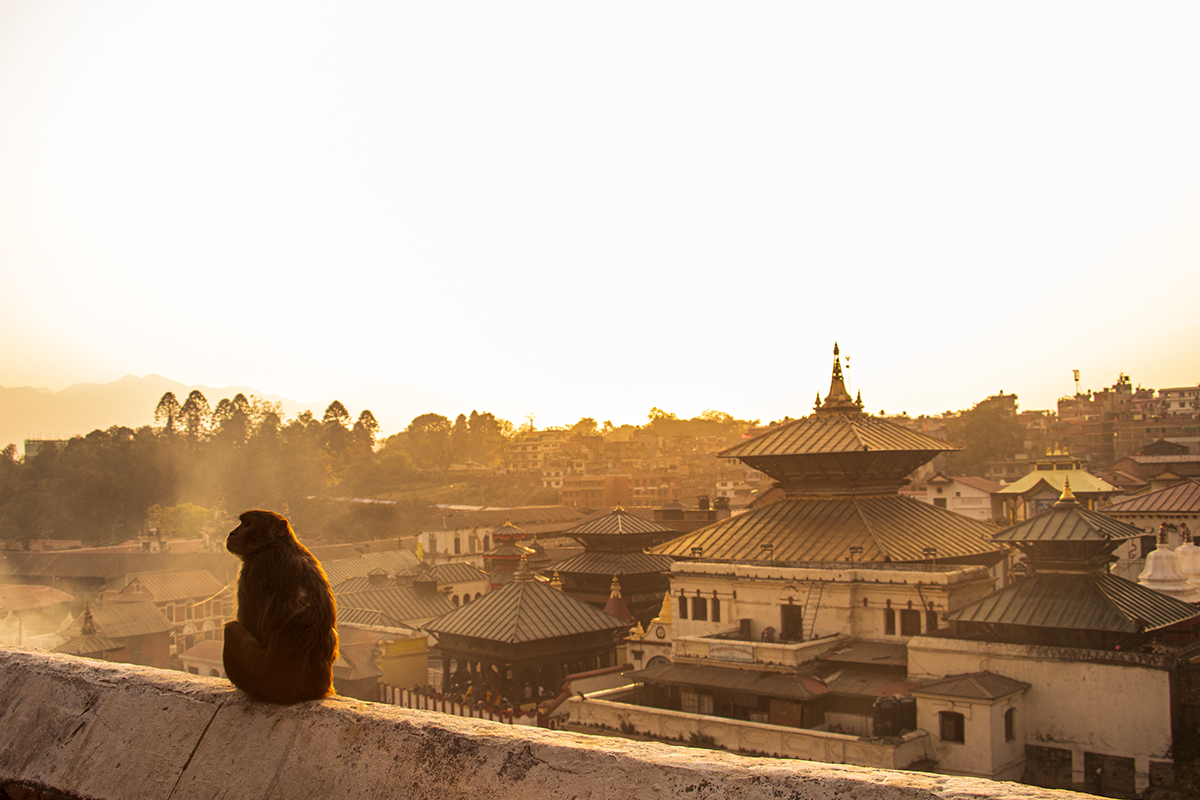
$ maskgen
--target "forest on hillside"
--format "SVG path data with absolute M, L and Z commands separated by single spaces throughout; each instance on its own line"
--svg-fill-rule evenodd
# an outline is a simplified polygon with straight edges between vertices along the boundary
M 40 449 L 26 460 L 18 459 L 15 444 L 0 450 L 0 538 L 17 545 L 40 538 L 79 540 L 91 546 L 126 541 L 141 533 L 152 510 L 168 535 L 193 538 L 219 508 L 233 514 L 257 506 L 285 512 L 306 539 L 345 541 L 414 535 L 435 516 L 437 503 L 507 506 L 559 503 L 558 492 L 542 488 L 539 475 L 505 473 L 510 446 L 519 429 L 487 412 L 460 414 L 453 420 L 434 412 L 417 416 L 404 431 L 379 441 L 379 427 L 372 412 L 364 409 L 355 418 L 338 400 L 329 405 L 320 419 L 306 411 L 287 421 L 277 404 L 240 394 L 213 405 L 195 390 L 181 402 L 168 391 L 154 410 L 154 424 L 135 429 L 115 426 Z M 687 421 L 655 408 L 642 428 L 583 418 L 566 432 L 573 436 L 620 440 L 645 429 L 666 437 L 710 435 L 716 431 L 735 436 L 752 424 L 715 411 Z M 385 503 L 350 503 L 349 498 L 383 499 Z M 452 470 L 465 463 L 474 469 Z

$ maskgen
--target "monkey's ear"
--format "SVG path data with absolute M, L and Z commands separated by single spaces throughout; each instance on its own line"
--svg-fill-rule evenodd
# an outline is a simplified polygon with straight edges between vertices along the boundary
M 286 519 L 280 517 L 273 520 L 273 526 L 271 530 L 272 535 L 277 538 L 283 538 L 287 536 L 289 532 L 289 524 Z

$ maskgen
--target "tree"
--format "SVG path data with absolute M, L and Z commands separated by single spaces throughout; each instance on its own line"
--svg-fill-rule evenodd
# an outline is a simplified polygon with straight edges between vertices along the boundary
M 459 446 L 464 443 L 452 435 L 453 427 L 449 419 L 437 413 L 427 413 L 414 418 L 406 429 L 408 448 L 418 463 L 427 468 L 435 468 L 445 474 L 459 455 Z
M 164 432 L 168 435 L 174 435 L 175 427 L 180 417 L 181 407 L 174 393 L 169 391 L 163 395 L 155 409 L 154 416 L 155 423 L 162 423 Z
M 205 421 L 210 417 L 210 409 L 208 401 L 200 390 L 192 390 L 179 411 L 188 436 L 194 443 L 199 441 L 205 431 Z
M 356 440 L 365 444 L 373 450 L 380 428 L 379 424 L 373 414 L 370 410 L 363 410 L 354 425 L 352 432 Z
M 579 436 L 594 436 L 599 434 L 599 428 L 595 418 L 586 417 L 581 419 L 568 430 L 572 435 Z
M 963 448 L 960 452 L 949 454 L 947 468 L 955 476 L 982 475 L 990 463 L 1002 460 L 1023 451 L 1025 428 L 996 398 L 989 398 L 976 404 L 971 410 L 963 412 L 946 427 L 950 442 Z

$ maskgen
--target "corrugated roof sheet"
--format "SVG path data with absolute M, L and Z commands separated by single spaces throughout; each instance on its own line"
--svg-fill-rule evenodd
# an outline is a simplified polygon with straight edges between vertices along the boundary
M 1145 621 L 1140 630 L 1153 630 L 1200 616 L 1200 608 L 1160 593 L 1109 573 L 1074 574 L 1045 573 L 1023 578 L 995 593 L 949 613 L 947 619 L 957 621 L 1126 633 L 1140 632 L 1137 620 Z
M 585 551 L 585 552 L 564 560 L 547 568 L 546 572 L 572 573 L 607 576 L 669 572 L 675 559 L 669 556 L 636 552 Z
M 124 643 L 116 641 L 97 634 L 73 637 L 55 648 L 55 652 L 81 656 L 93 655 L 118 650 L 124 647 Z
M 391 587 L 382 589 L 338 594 L 334 595 L 339 607 L 344 606 L 377 611 L 396 620 L 410 624 L 414 624 L 441 616 L 454 607 L 450 600 L 441 594 L 431 594 L 423 590 L 410 587 Z
M 430 572 L 438 585 L 451 584 L 488 580 L 487 573 L 470 564 L 459 562 L 451 562 L 432 566 Z
M 1142 530 L 1101 513 L 1089 510 L 1078 505 L 1057 505 L 1033 517 L 999 532 L 994 537 L 995 541 L 1018 542 L 1061 541 L 1119 541 L 1145 535 Z
M 223 642 L 212 639 L 206 639 L 200 641 L 179 655 L 181 659 L 191 659 L 220 662 L 223 660 Z
M 138 593 L 139 589 L 150 595 L 156 603 L 175 602 L 195 598 L 209 598 L 221 592 L 225 585 L 206 570 L 189 570 L 185 571 L 140 573 L 129 576 L 129 581 L 121 591 L 125 593 Z
M 718 453 L 719 457 L 735 458 L 875 451 L 924 451 L 933 453 L 957 450 L 954 446 L 883 419 L 863 413 L 837 413 L 828 415 L 814 414 L 773 429 Z
M 391 575 L 414 568 L 419 562 L 415 553 L 407 551 L 392 550 L 368 553 L 352 558 L 321 562 L 323 567 L 332 585 L 340 583 L 348 578 L 366 576 L 373 570 L 379 569 Z
M 868 664 L 886 666 L 905 667 L 907 663 L 907 645 L 902 642 L 876 642 L 853 640 L 845 645 L 831 650 L 819 656 L 819 660 L 837 663 Z
M 510 644 L 539 641 L 592 632 L 628 630 L 629 624 L 542 582 L 527 580 L 515 580 L 423 626 L 427 630 L 437 634 L 448 634 Z
M 1104 508 L 1106 513 L 1142 513 L 1149 514 L 1172 513 L 1200 513 L 1200 480 L 1190 479 L 1169 487 L 1113 503 Z
M 855 561 L 928 561 L 924 548 L 936 547 L 938 560 L 998 551 L 991 540 L 995 526 L 897 494 L 875 496 L 792 497 L 719 522 L 657 546 L 650 552 L 682 558 L 747 561 L 767 560 L 761 545 L 773 544 L 772 560 L 779 562 L 831 562 L 848 560 L 850 546 L 864 548 Z M 691 553 L 695 547 L 703 548 L 700 557 Z
M 344 626 L 364 625 L 373 627 L 408 628 L 401 621 L 394 619 L 378 610 L 339 606 L 337 610 L 337 623 L 339 630 Z
M 652 520 L 645 519 L 622 508 L 618 508 L 603 516 L 585 521 L 563 532 L 565 536 L 588 535 L 608 535 L 617 536 L 625 534 L 633 534 L 674 533 L 672 529 Z
M 153 603 L 118 603 L 90 609 L 97 634 L 114 639 L 151 634 L 171 630 L 173 626 Z M 83 615 L 80 615 L 72 627 L 81 626 Z
M 1029 688 L 1030 684 L 1012 679 L 990 672 L 985 671 L 976 673 L 950 676 L 924 684 L 912 690 L 913 694 L 988 700 L 998 699 Z
M 694 686 L 802 701 L 807 701 L 828 693 L 829 689 L 815 678 L 791 672 L 786 673 L 713 666 L 672 663 L 649 667 L 625 674 L 629 679 L 640 682 L 685 686 Z
M 903 675 L 893 672 L 851 667 L 847 667 L 829 675 L 822 681 L 833 694 L 850 697 L 889 697 L 909 694 L 910 690 L 919 685 L 915 682 L 909 681 Z

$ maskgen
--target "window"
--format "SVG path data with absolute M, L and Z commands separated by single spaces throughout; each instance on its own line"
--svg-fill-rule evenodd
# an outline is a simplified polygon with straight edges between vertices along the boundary
M 720 602 L 718 598 L 714 596 L 711 603 L 712 621 L 717 622 L 721 622 L 721 615 Z
M 702 597 L 694 597 L 692 600 L 692 620 L 707 621 L 708 617 L 707 604 L 707 600 Z
M 682 595 L 679 598 L 679 615 L 680 619 L 688 619 L 687 598 Z
M 1004 720 L 1005 742 L 1012 742 L 1016 740 L 1015 721 L 1015 708 L 1009 708 L 1004 715 Z
M 930 610 L 926 612 L 926 632 L 929 633 L 937 630 L 939 626 L 939 620 L 937 611 Z
M 921 631 L 921 614 L 919 610 L 911 609 L 903 609 L 900 613 L 901 630 L 900 632 L 902 636 L 911 636 L 920 635 Z
M 461 540 L 459 536 L 455 536 L 454 541 L 454 554 L 461 554 Z
M 945 509 L 947 506 L 946 498 L 942 497 L 943 498 L 934 498 L 933 504 L 937 507 Z
M 884 615 L 885 635 L 896 635 L 896 624 L 895 613 L 893 609 L 889 608 L 884 610 Z
M 941 741 L 957 743 L 965 743 L 965 718 L 961 713 L 944 711 L 939 713 L 940 735 Z
M 457 595 L 453 595 L 452 600 L 453 603 L 456 607 L 460 605 L 460 597 Z

